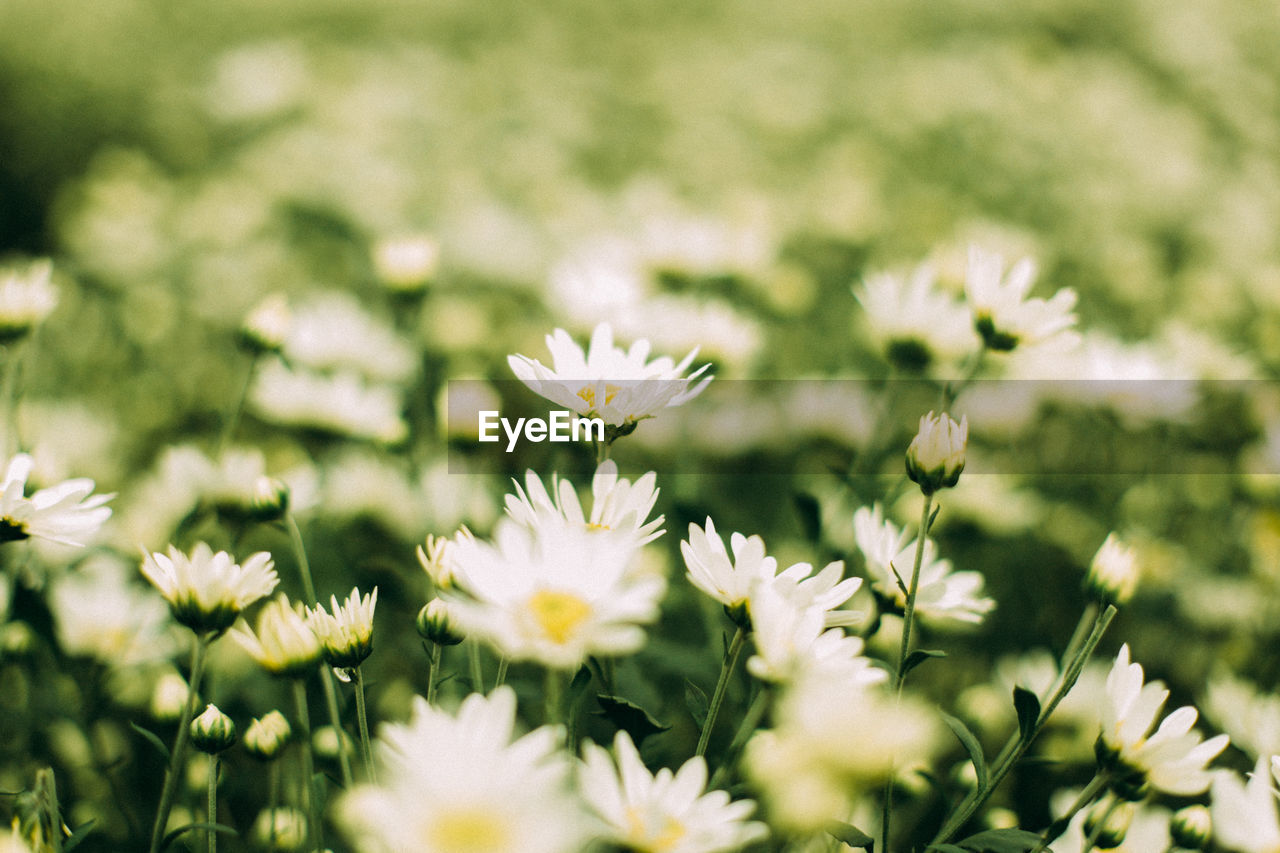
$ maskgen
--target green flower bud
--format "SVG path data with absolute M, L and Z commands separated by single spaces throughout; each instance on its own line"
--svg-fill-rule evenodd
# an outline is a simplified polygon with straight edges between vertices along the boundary
M 1177 846 L 1194 850 L 1208 850 L 1212 829 L 1210 810 L 1205 805 L 1190 805 L 1173 814 L 1170 824 L 1171 839 Z
M 244 746 L 251 755 L 261 760 L 270 760 L 276 757 L 291 739 L 292 731 L 287 719 L 277 710 L 273 710 L 262 717 L 251 722 L 244 736 Z
M 1096 834 L 1095 847 L 1104 850 L 1113 849 L 1120 846 L 1124 841 L 1136 811 L 1136 806 L 1131 802 L 1126 801 L 1117 803 L 1113 800 L 1103 800 L 1093 806 L 1086 815 L 1083 828 L 1087 837 Z
M 910 479 L 918 484 L 925 495 L 931 494 L 942 488 L 947 488 L 955 486 L 964 467 L 968 433 L 967 416 L 957 423 L 944 413 L 938 418 L 931 412 L 920 420 L 919 431 L 909 446 L 906 456 L 906 468 Z
M 234 722 L 214 705 L 210 703 L 201 715 L 192 721 L 190 729 L 192 744 L 201 751 L 211 755 L 221 752 L 233 745 L 236 739 L 236 728 Z
M 461 642 L 464 638 L 456 629 L 450 616 L 448 607 L 444 601 L 437 598 L 430 602 L 419 611 L 416 622 L 417 631 L 423 639 L 444 646 L 455 645 Z

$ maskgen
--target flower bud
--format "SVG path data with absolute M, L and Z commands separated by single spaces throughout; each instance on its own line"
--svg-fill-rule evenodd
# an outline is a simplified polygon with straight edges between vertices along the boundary
M 942 488 L 954 487 L 964 467 L 968 433 L 967 416 L 957 423 L 944 413 L 938 418 L 931 412 L 920 420 L 919 431 L 909 446 L 906 456 L 906 468 L 910 479 L 918 484 L 924 494 L 929 495 Z
M 425 545 L 417 547 L 417 557 L 422 567 L 437 590 L 447 590 L 454 585 L 454 577 L 451 564 L 448 558 L 450 539 L 428 535 L 425 541 Z
M 340 750 L 347 753 L 351 752 L 354 746 L 354 741 L 342 730 L 330 725 L 316 728 L 312 735 L 311 743 L 314 753 L 319 757 L 329 759 L 336 759 L 339 755 Z
M 269 851 L 290 851 L 302 849 L 306 843 L 307 831 L 307 817 L 305 813 L 295 808 L 284 807 L 263 810 L 258 815 L 253 825 L 252 836 L 257 845 Z
M 447 604 L 442 600 L 438 598 L 430 602 L 419 611 L 416 624 L 418 632 L 423 639 L 444 646 L 455 645 L 461 642 L 465 638 L 454 628 Z
M 1096 836 L 1095 847 L 1106 850 L 1118 847 L 1123 844 L 1137 807 L 1131 802 L 1124 801 L 1117 803 L 1113 800 L 1106 799 L 1094 805 L 1087 814 L 1083 826 L 1086 836 Z
M 1136 589 L 1141 574 L 1136 552 L 1116 537 L 1115 533 L 1110 533 L 1092 560 L 1085 582 L 1085 590 L 1103 603 L 1122 605 L 1131 599 Z
M 210 703 L 201 715 L 192 721 L 190 729 L 192 744 L 201 751 L 211 755 L 221 752 L 233 745 L 236 739 L 236 728 L 234 722 L 214 705 Z
M 288 508 L 290 494 L 288 486 L 279 480 L 268 476 L 260 476 L 255 481 L 249 507 L 249 514 L 253 519 L 265 522 L 278 520 L 284 516 Z
M 171 671 L 159 676 L 153 688 L 150 706 L 152 716 L 159 721 L 172 722 L 177 720 L 181 717 L 189 697 L 189 687 L 185 679 L 176 672 Z
M 24 621 L 13 621 L 0 626 L 0 656 L 16 658 L 28 654 L 34 647 L 36 636 L 30 626 Z
M 277 710 L 273 710 L 262 717 L 251 722 L 245 733 L 244 745 L 249 754 L 261 760 L 270 760 L 276 757 L 287 744 L 292 734 L 290 725 L 285 717 Z
M 58 303 L 58 289 L 51 283 L 52 263 L 47 258 L 28 265 L 25 269 L 11 268 L 0 271 L 0 345 L 6 345 L 22 338 L 43 321 Z
M 408 235 L 403 237 L 384 239 L 375 245 L 372 255 L 373 264 L 378 277 L 388 290 L 406 294 L 421 291 L 435 276 L 438 268 L 440 248 L 436 241 L 425 235 Z
M 1195 850 L 1208 850 L 1212 829 L 1211 816 L 1208 808 L 1203 805 L 1191 805 L 1177 811 L 1173 816 L 1170 823 L 1170 833 L 1173 843 L 1179 847 Z
M 266 297 L 253 308 L 245 319 L 240 330 L 240 341 L 245 348 L 257 354 L 281 351 L 292 325 L 292 314 L 287 301 L 283 294 L 275 293 Z

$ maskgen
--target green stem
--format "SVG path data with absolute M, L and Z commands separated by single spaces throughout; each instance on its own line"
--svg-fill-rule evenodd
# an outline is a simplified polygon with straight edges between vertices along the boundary
M 436 689 L 436 676 L 442 656 L 442 646 L 438 643 L 430 643 L 428 666 L 426 700 L 429 706 L 434 704 Z
M 280 768 L 277 760 L 271 759 L 268 768 L 269 777 L 268 812 L 271 817 L 269 824 L 268 848 L 273 851 L 276 849 L 276 816 L 280 801 Z
M 310 718 L 304 681 L 300 678 L 293 681 L 295 704 L 299 722 L 299 730 L 302 759 L 303 780 L 302 805 L 307 816 L 309 841 L 311 849 L 321 849 L 321 833 L 319 817 L 314 806 L 314 763 L 312 753 Z M 341 751 L 341 730 L 338 730 L 339 738 L 339 748 Z
M 301 577 L 308 606 L 313 608 L 317 606 L 318 600 L 302 535 L 294 515 L 290 512 L 286 512 L 284 520 Z
M 555 724 L 564 722 L 563 693 L 563 678 L 561 672 L 553 667 L 547 666 L 545 670 L 545 724 Z
M 726 779 L 734 764 L 736 757 L 758 725 L 769 703 L 769 688 L 763 685 L 755 694 L 746 713 L 743 717 L 726 753 L 723 761 L 711 778 L 708 789 L 718 788 Z
M 374 769 L 371 743 L 369 733 L 362 667 L 358 666 L 355 669 L 355 688 L 359 729 L 367 779 L 376 783 L 376 775 Z
M 480 656 L 479 641 L 473 638 L 467 638 L 468 649 L 468 653 L 473 692 L 484 694 L 484 687 Z
M 219 456 L 229 446 L 240 421 L 255 372 L 257 363 L 256 358 L 251 358 L 242 383 L 236 397 L 236 401 L 225 422 L 218 441 L 217 450 Z
M 216 838 L 217 834 L 212 825 L 216 824 L 217 782 L 219 763 L 217 754 L 209 754 L 209 776 L 207 786 L 207 819 L 211 825 L 207 830 L 207 839 L 208 853 L 216 853 Z
M 700 735 L 695 754 L 700 756 L 705 755 L 712 731 L 726 692 L 729 679 L 746 640 L 747 632 L 742 626 L 738 626 L 728 649 L 725 654 L 719 676 Z
M 1098 774 L 1090 782 L 1073 803 L 1062 817 L 1054 821 L 1042 834 L 1039 842 L 1031 853 L 1039 853 L 1047 848 L 1048 844 L 1055 840 L 1060 834 L 1053 831 L 1055 827 L 1067 825 L 1076 813 L 1090 804 L 1105 787 L 1108 781 L 1106 774 Z M 1091 849 L 1091 845 L 1086 845 L 1085 850 Z M 1095 834 L 1093 841 L 1097 842 Z
M 158 853 L 172 808 L 178 782 L 183 768 L 190 727 L 195 714 L 195 707 L 198 700 L 199 687 L 206 661 L 208 647 L 213 638 L 202 634 L 197 639 L 193 654 L 187 700 L 180 719 L 169 766 L 166 775 L 151 837 L 149 853 Z
M 611 442 L 606 439 L 601 439 L 594 442 L 596 451 L 596 465 L 597 467 L 610 457 Z
M 910 651 L 920 570 L 922 565 L 923 555 L 929 531 L 930 517 L 933 501 L 933 493 L 925 493 L 919 532 L 917 539 L 912 571 L 906 595 L 904 610 L 902 639 L 894 683 L 896 689 L 900 696 L 907 672 L 906 665 Z
M 495 686 L 500 686 L 505 684 L 509 665 L 509 662 L 506 656 L 500 656 L 498 664 Z

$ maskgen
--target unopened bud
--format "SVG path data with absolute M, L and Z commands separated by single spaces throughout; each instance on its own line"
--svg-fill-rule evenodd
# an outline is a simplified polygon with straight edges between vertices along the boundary
M 1110 533 L 1092 560 L 1085 582 L 1086 591 L 1104 603 L 1121 605 L 1130 601 L 1136 589 L 1141 574 L 1137 556 L 1134 550 Z
M 305 845 L 307 836 L 307 817 L 305 813 L 297 809 L 287 807 L 262 810 L 253 824 L 252 835 L 257 844 L 269 851 L 291 851 L 301 849 Z
M 159 677 L 154 686 L 150 702 L 151 715 L 157 720 L 164 722 L 173 722 L 180 718 L 188 700 L 189 690 L 187 682 L 177 672 L 169 671 Z
M 1100 849 L 1106 850 L 1118 847 L 1123 844 L 1137 807 L 1131 802 L 1125 801 L 1103 800 L 1090 809 L 1086 816 L 1083 827 L 1087 837 L 1096 837 L 1095 846 Z
M 236 739 L 236 728 L 234 722 L 214 705 L 210 703 L 201 715 L 192 721 L 190 731 L 192 743 L 199 750 L 211 755 L 221 752 L 233 745 Z
M 919 431 L 909 446 L 906 456 L 906 469 L 911 480 L 917 483 L 926 495 L 931 494 L 942 488 L 947 488 L 955 486 L 965 465 L 968 431 L 966 416 L 958 424 L 945 413 L 937 417 L 931 412 L 920 420 Z
M 292 326 L 292 314 L 287 301 L 283 294 L 276 293 L 266 297 L 253 308 L 245 319 L 240 330 L 240 341 L 246 348 L 255 353 L 280 352 Z
M 262 717 L 251 722 L 245 733 L 244 745 L 249 754 L 261 760 L 270 760 L 276 757 L 288 742 L 292 734 L 291 727 L 286 718 L 277 710 L 273 710 Z
M 258 477 L 255 481 L 249 509 L 251 517 L 260 521 L 274 521 L 283 517 L 288 508 L 290 495 L 288 486 L 279 480 L 265 475 Z
M 1212 830 L 1211 813 L 1205 805 L 1191 805 L 1177 811 L 1173 816 L 1170 823 L 1170 835 L 1174 845 L 1193 850 L 1208 850 Z
M 373 249 L 372 260 L 379 279 L 390 290 L 402 293 L 412 293 L 420 291 L 436 276 L 439 260 L 439 243 L 425 235 L 409 235 L 380 241 Z
M 456 645 L 461 642 L 464 638 L 456 629 L 450 616 L 448 605 L 442 600 L 437 598 L 430 602 L 419 611 L 417 618 L 417 630 L 422 638 L 442 646 Z

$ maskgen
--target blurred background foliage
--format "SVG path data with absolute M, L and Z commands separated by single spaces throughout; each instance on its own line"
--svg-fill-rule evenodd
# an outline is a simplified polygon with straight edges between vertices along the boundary
M 0 10 L 0 253 L 53 257 L 62 301 L 23 360 L 20 421 L 49 478 L 86 474 L 120 495 L 107 545 L 125 554 L 198 539 L 277 553 L 290 593 L 297 592 L 282 531 L 231 524 L 175 497 L 174 445 L 193 445 L 210 457 L 252 362 L 235 344 L 243 318 L 269 292 L 303 305 L 318 292 L 351 293 L 369 316 L 413 347 L 414 367 L 398 380 L 409 437 L 386 445 L 328 430 L 285 428 L 251 404 L 235 438 L 262 451 L 269 474 L 309 470 L 311 503 L 300 508 L 323 595 L 380 585 L 379 650 L 369 664 L 378 719 L 402 716 L 424 670 L 411 620 L 426 594 L 412 546 L 465 522 L 483 533 L 499 511 L 503 477 L 466 473 L 473 437 L 450 432 L 442 397 L 447 379 L 481 379 L 513 409 L 539 405 L 504 386 L 512 351 L 545 358 L 541 336 L 561 325 L 581 340 L 599 320 L 676 357 L 699 345 L 719 379 L 884 379 L 889 375 L 849 290 L 867 273 L 933 261 L 944 284 L 958 289 L 969 242 L 1038 260 L 1040 289 L 1077 288 L 1085 356 L 1048 366 L 1006 358 L 989 375 L 1191 381 L 1191 403 L 1135 410 L 1114 399 L 1040 401 L 1026 419 L 995 401 L 970 401 L 974 448 L 996 451 L 1031 422 L 1064 458 L 1132 430 L 1128 453 L 1162 447 L 1146 474 L 968 476 L 943 502 L 938 539 L 958 567 L 981 570 L 1000 607 L 979 631 L 945 641 L 968 651 L 922 682 L 941 697 L 988 677 L 999 655 L 1064 644 L 1078 613 L 1081 570 L 1111 528 L 1139 542 L 1147 572 L 1140 596 L 1112 628 L 1154 672 L 1193 697 L 1222 664 L 1267 689 L 1274 681 L 1280 512 L 1273 472 L 1280 469 L 1279 396 L 1270 384 L 1280 361 L 1280 20 L 1268 2 L 1043 0 L 995 6 L 974 0 L 667 2 L 243 2 L 7 0 Z M 903 493 L 898 518 L 914 518 L 914 499 L 900 490 L 900 455 L 921 413 L 866 385 L 870 402 L 812 393 L 761 384 L 746 415 L 704 420 L 680 431 L 648 423 L 617 449 L 624 474 L 658 468 L 668 534 L 653 550 L 675 580 L 664 621 L 628 682 L 636 700 L 677 728 L 660 756 L 688 753 L 682 680 L 714 681 L 718 617 L 680 585 L 677 545 L 687 525 L 714 514 L 721 529 L 761 533 L 783 561 L 840 557 L 859 568 L 849 523 L 854 507 Z M 75 818 L 101 821 L 83 849 L 109 849 L 149 815 L 159 764 L 125 725 L 144 704 L 117 685 L 96 693 L 101 666 L 67 658 L 39 589 L 78 557 L 37 554 L 9 609 L 36 637 L 11 636 L 5 705 L 0 790 L 22 790 L 35 766 L 54 765 Z M 376 262 L 378 247 L 403 237 L 436 241 L 440 258 L 424 291 L 393 287 Z M 216 682 L 233 716 L 259 715 L 280 700 L 267 680 L 228 659 Z M 534 447 L 501 465 L 585 477 L 588 454 Z M 231 791 L 230 820 L 250 821 L 253 789 Z M 781 423 L 814 425 L 803 443 L 780 442 Z M 55 730 L 32 709 L 63 707 L 71 721 Z M 88 766 L 122 774 L 114 796 Z

